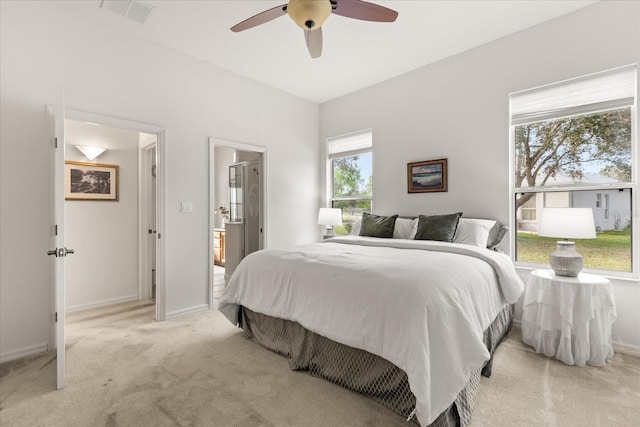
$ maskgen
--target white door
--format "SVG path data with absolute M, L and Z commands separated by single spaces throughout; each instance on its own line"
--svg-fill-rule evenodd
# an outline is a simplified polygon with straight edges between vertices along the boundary
M 54 296 L 55 344 L 57 352 L 57 389 L 64 388 L 65 362 L 65 337 L 64 333 L 65 321 L 65 258 L 68 254 L 72 254 L 73 250 L 65 248 L 64 235 L 65 228 L 64 219 L 64 205 L 65 201 L 64 182 L 65 155 L 64 150 L 64 98 L 61 90 L 57 104 L 54 109 L 48 108 L 50 124 L 52 125 L 51 169 L 52 173 L 53 215 L 52 221 L 53 231 L 52 248 L 48 251 L 48 255 L 52 256 L 54 277 Z
M 156 205 L 157 201 L 156 190 L 156 156 L 157 142 L 153 142 L 145 146 L 141 144 L 139 152 L 140 162 L 140 166 L 139 208 L 140 216 L 139 228 L 141 233 L 140 240 L 140 273 L 139 294 L 141 299 L 155 299 L 156 295 L 156 288 L 155 290 L 157 266 L 156 268 L 157 238 L 157 218 Z
M 150 197 L 151 199 L 149 205 L 150 214 L 148 218 L 150 228 L 153 232 L 149 236 L 148 244 L 149 248 L 152 274 L 151 285 L 151 296 L 155 301 L 156 295 L 157 259 L 157 200 L 156 171 L 157 167 L 156 160 L 156 146 L 154 145 L 152 149 L 148 150 L 151 163 L 152 163 L 150 170 L 146 172 L 151 181 L 150 190 Z

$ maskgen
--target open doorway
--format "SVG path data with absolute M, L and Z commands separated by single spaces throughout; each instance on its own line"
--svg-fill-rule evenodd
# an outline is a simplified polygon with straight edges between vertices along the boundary
M 65 201 L 65 237 L 69 247 L 74 247 L 76 257 L 68 258 L 65 278 L 67 312 L 76 311 L 138 300 L 149 300 L 156 303 L 156 320 L 164 320 L 166 312 L 162 282 L 162 250 L 159 245 L 161 216 L 160 202 L 162 198 L 158 169 L 161 140 L 164 131 L 153 126 L 81 112 L 68 112 L 65 124 L 65 168 L 71 169 L 77 166 L 86 171 L 105 167 L 116 171 L 110 184 L 117 195 L 109 200 L 96 200 L 91 198 Z M 98 157 L 90 158 L 76 146 L 97 146 L 105 149 Z M 88 172 L 86 177 L 75 178 L 91 182 L 94 177 Z
M 231 275 L 241 260 L 250 253 L 266 247 L 266 175 L 266 151 L 264 147 L 213 138 L 210 138 L 210 219 L 209 223 L 210 249 L 209 265 L 210 277 L 210 306 L 215 307 L 215 300 L 223 291 Z

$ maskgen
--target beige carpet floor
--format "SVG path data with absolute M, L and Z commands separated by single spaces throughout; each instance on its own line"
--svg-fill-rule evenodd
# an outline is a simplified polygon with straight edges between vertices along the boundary
M 55 391 L 55 356 L 50 354 L 0 365 L 0 426 L 229 426 L 413 426 L 373 401 L 303 372 L 290 371 L 286 360 L 249 341 L 218 312 L 208 311 L 164 322 L 153 322 L 153 305 L 149 303 L 130 303 L 67 315 L 67 343 L 66 388 Z M 573 367 L 537 354 L 521 342 L 517 327 L 496 352 L 492 379 L 482 378 L 471 426 L 640 426 L 640 357 L 618 352 L 606 367 Z

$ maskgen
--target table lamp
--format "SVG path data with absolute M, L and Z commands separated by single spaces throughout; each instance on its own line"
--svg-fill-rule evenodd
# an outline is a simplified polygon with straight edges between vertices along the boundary
M 549 237 L 564 238 L 565 240 L 557 241 L 557 250 L 550 255 L 550 265 L 556 275 L 560 276 L 577 277 L 583 267 L 583 257 L 575 249 L 575 242 L 566 239 L 592 239 L 596 237 L 593 213 L 591 208 L 542 208 L 538 226 L 538 235 L 542 237 Z
M 334 225 L 342 225 L 342 210 L 337 208 L 320 208 L 318 216 L 318 225 L 326 225 L 326 229 L 325 233 L 323 237 L 327 238 L 335 236 Z

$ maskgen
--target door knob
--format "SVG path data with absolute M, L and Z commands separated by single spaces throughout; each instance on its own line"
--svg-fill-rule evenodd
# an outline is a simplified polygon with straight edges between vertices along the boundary
M 73 254 L 75 253 L 74 249 L 70 249 L 64 248 L 65 253 L 65 257 L 68 254 Z
M 51 256 L 54 255 L 52 256 L 57 256 L 57 249 L 53 249 L 55 250 L 51 250 L 47 251 L 47 255 Z

